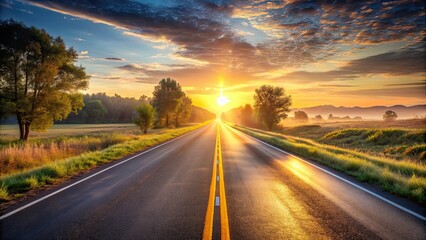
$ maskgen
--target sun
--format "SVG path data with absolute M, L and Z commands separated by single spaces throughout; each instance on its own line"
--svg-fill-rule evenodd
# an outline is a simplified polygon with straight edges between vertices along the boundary
M 222 106 L 228 103 L 229 102 L 231 101 L 226 97 L 224 96 L 219 96 L 217 100 L 218 105 Z
M 217 102 L 219 106 L 222 106 L 230 102 L 230 100 L 225 96 L 223 96 L 222 89 L 220 91 L 220 95 L 217 99 Z

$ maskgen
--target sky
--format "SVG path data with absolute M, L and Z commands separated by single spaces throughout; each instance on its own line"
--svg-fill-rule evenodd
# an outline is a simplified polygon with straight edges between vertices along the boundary
M 425 104 L 426 90 L 425 35 L 425 2 L 408 0 L 386 1 L 306 1 L 292 0 L 288 1 L 190 0 L 147 0 L 131 1 L 127 0 L 37 1 L 16 1 L 0 0 L 0 18 L 4 20 L 12 18 L 27 25 L 45 29 L 50 35 L 62 37 L 68 47 L 73 47 L 79 54 L 78 65 L 82 65 L 91 77 L 88 93 L 106 92 L 109 96 L 116 94 L 127 97 L 151 96 L 155 86 L 161 79 L 169 77 L 178 81 L 195 104 L 213 111 L 219 110 L 216 102 L 221 93 L 231 101 L 219 109 L 226 110 L 253 101 L 254 89 L 264 84 L 284 87 L 287 94 L 291 95 L 295 108 L 323 105 L 347 106 L 406 105 Z

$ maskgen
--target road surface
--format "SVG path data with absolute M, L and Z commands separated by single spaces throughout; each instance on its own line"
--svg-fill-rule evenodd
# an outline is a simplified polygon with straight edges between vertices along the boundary
M 0 239 L 200 239 L 204 238 L 225 239 L 419 239 L 425 239 L 425 221 L 390 204 L 339 178 L 349 178 L 320 165 L 302 160 L 266 145 L 219 122 L 215 122 L 160 146 L 114 163 L 108 164 L 8 209 L 0 217 Z M 374 192 L 414 211 L 424 217 L 424 209 L 375 190 Z

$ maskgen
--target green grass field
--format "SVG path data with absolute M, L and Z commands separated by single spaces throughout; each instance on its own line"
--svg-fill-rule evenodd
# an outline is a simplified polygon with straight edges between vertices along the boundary
M 0 202 L 13 199 L 32 189 L 36 189 L 47 184 L 52 184 L 95 166 L 122 158 L 128 155 L 194 130 L 207 124 L 207 123 L 196 124 L 185 127 L 173 129 L 161 129 L 152 131 L 145 136 L 136 126 L 127 124 L 89 125 L 80 126 L 70 125 L 57 126 L 44 136 L 36 137 L 26 143 L 18 143 L 13 140 L 5 141 L 0 150 Z M 12 128 L 8 131 L 17 131 Z
M 296 137 L 273 132 L 264 131 L 240 126 L 231 126 L 252 136 L 274 145 L 280 148 L 291 152 L 297 155 L 326 165 L 355 177 L 361 181 L 368 182 L 379 185 L 382 189 L 395 194 L 412 199 L 420 203 L 426 202 L 426 163 L 419 161 L 414 161 L 407 158 L 399 160 L 392 158 L 378 156 L 346 148 L 320 143 L 311 139 Z M 392 135 L 394 131 L 390 129 L 390 134 L 385 130 L 371 130 L 372 137 L 370 137 L 374 145 L 374 139 L 378 137 L 384 139 L 388 138 L 393 140 Z M 403 130 L 401 134 L 400 130 L 396 131 L 403 136 L 397 141 L 405 141 L 413 136 L 414 139 L 418 139 L 418 134 L 417 130 L 412 134 L 408 134 Z M 328 139 L 339 134 L 339 132 L 333 132 L 326 135 Z M 345 133 L 351 130 L 339 130 Z M 367 131 L 361 128 L 361 132 Z M 420 131 L 420 135 L 425 133 Z M 368 141 L 368 136 L 365 141 Z

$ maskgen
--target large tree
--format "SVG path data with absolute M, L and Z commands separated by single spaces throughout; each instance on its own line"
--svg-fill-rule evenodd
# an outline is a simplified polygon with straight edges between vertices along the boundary
M 395 121 L 398 116 L 394 111 L 388 110 L 388 112 L 387 110 L 383 116 L 383 119 L 386 121 Z
M 156 110 L 158 120 L 162 123 L 164 122 L 166 127 L 169 127 L 172 122 L 173 118 L 175 115 L 176 111 L 181 99 L 185 94 L 182 89 L 179 83 L 172 79 L 168 78 L 166 79 L 162 79 L 159 83 L 155 88 L 153 93 L 152 104 Z
M 61 38 L 54 38 L 43 30 L 26 26 L 12 20 L 0 22 L 0 76 L 0 98 L 9 111 L 16 114 L 19 127 L 21 140 L 28 140 L 30 129 L 39 130 L 44 130 L 50 127 L 55 120 L 63 120 L 72 112 L 76 112 L 84 106 L 82 97 L 77 90 L 88 88 L 88 78 L 83 67 L 74 66 L 74 63 L 77 59 L 77 52 L 71 48 L 67 49 L 64 42 Z
M 264 85 L 259 88 L 255 90 L 254 101 L 255 99 L 254 107 L 257 113 L 260 122 L 263 122 L 267 127 L 270 130 L 282 120 L 289 116 L 286 114 L 290 111 L 289 107 L 291 106 L 291 96 L 285 95 L 285 89 L 281 87 L 276 87 L 269 85 Z

